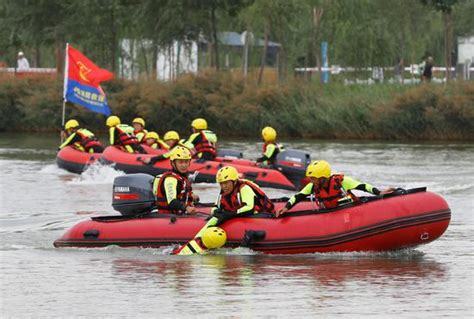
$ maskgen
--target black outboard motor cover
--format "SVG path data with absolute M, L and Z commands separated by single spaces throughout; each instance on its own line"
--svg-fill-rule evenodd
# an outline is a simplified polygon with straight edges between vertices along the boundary
M 296 187 L 299 188 L 305 175 L 305 171 L 307 167 L 311 162 L 310 154 L 306 152 L 298 150 L 292 149 L 287 149 L 277 154 L 277 159 L 275 164 L 275 168 L 280 171 L 295 184 Z
M 140 173 L 141 174 L 132 174 L 116 177 L 113 184 L 113 198 L 112 205 L 115 210 L 120 212 L 123 215 L 135 215 L 145 213 L 151 211 L 154 207 L 156 203 L 155 197 L 153 193 L 153 186 L 154 176 Z
M 217 156 L 227 158 L 232 158 L 236 159 L 243 158 L 243 152 L 238 150 L 232 149 L 223 149 L 219 148 L 217 152 Z

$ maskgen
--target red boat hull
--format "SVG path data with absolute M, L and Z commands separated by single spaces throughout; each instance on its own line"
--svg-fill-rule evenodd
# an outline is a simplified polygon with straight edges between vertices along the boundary
M 67 146 L 58 152 L 56 160 L 58 167 L 66 170 L 70 172 L 79 174 L 86 170 L 88 166 L 94 163 L 101 157 L 102 153 L 93 153 L 93 154 L 80 151 L 71 146 Z
M 344 206 L 331 211 L 312 211 L 312 202 L 303 202 L 295 206 L 287 216 L 280 218 L 259 218 L 258 215 L 250 218 L 235 218 L 220 226 L 226 230 L 228 237 L 227 246 L 236 247 L 241 243 L 246 230 L 257 230 L 266 232 L 265 239 L 250 243 L 250 249 L 272 254 L 292 254 L 324 252 L 386 251 L 426 244 L 440 237 L 449 225 L 451 212 L 445 200 L 438 195 L 430 192 L 417 192 L 411 194 L 401 195 Z M 127 219 L 123 217 L 84 221 L 76 225 L 53 244 L 57 247 L 103 247 L 109 245 L 149 247 L 159 247 L 174 244 L 182 244 L 190 240 L 205 223 L 205 218 L 209 212 L 209 208 L 203 208 L 200 216 L 153 215 L 154 217 Z M 276 203 L 277 207 L 281 207 L 284 203 Z
M 208 161 L 192 160 L 190 167 L 190 172 L 199 172 L 194 182 L 215 183 L 215 175 L 220 168 L 226 165 L 233 165 L 242 175 L 242 177 L 253 181 L 260 186 L 294 190 L 300 187 L 301 179 L 304 178 L 304 169 L 301 170 L 301 176 L 297 176 L 292 182 L 279 171 L 274 169 L 266 169 L 257 167 L 253 161 L 242 159 L 218 158 L 214 161 Z M 115 147 L 108 146 L 104 151 L 102 155 L 102 161 L 109 164 L 113 164 L 116 169 L 129 173 L 146 173 L 152 175 L 157 175 L 162 173 L 171 169 L 170 161 L 166 160 L 157 162 L 153 165 L 146 165 L 141 162 L 142 159 L 155 156 L 164 153 L 164 151 L 155 150 L 144 146 L 149 154 L 133 154 L 127 153 Z

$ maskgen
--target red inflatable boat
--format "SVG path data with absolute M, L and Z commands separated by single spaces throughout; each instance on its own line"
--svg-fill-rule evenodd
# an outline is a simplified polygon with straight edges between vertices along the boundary
M 88 153 L 80 151 L 71 146 L 66 146 L 58 152 L 56 160 L 58 167 L 66 170 L 73 173 L 79 174 L 86 170 L 88 166 L 94 163 L 101 157 L 102 153 Z
M 381 251 L 395 250 L 425 244 L 437 239 L 445 232 L 450 222 L 451 212 L 445 200 L 437 194 L 429 192 L 425 188 L 399 192 L 383 197 L 368 197 L 359 202 L 339 207 L 335 209 L 314 211 L 312 202 L 306 201 L 295 206 L 284 218 L 273 218 L 267 214 L 258 214 L 251 217 L 231 219 L 220 226 L 227 232 L 228 240 L 226 247 L 238 247 L 250 231 L 261 234 L 258 239 L 245 243 L 253 250 L 273 254 L 293 254 L 323 252 Z M 79 223 L 54 242 L 54 247 L 102 247 L 110 245 L 148 247 L 157 247 L 185 243 L 192 238 L 204 224 L 210 211 L 210 207 L 203 207 L 197 216 L 180 216 L 151 213 L 140 216 L 110 216 L 93 218 Z M 277 208 L 282 207 L 285 201 L 281 200 L 276 203 Z
M 218 157 L 213 161 L 208 161 L 192 160 L 190 168 L 190 173 L 199 172 L 193 181 L 196 183 L 215 183 L 215 175 L 220 168 L 226 165 L 231 165 L 235 167 L 244 178 L 253 181 L 263 187 L 269 187 L 293 190 L 300 188 L 305 182 L 305 169 L 310 160 L 309 155 L 299 151 L 292 150 L 292 152 L 299 152 L 299 156 L 292 156 L 291 153 L 278 162 L 277 169 L 259 168 L 253 161 L 239 158 Z M 169 160 L 158 161 L 153 165 L 147 165 L 142 162 L 144 158 L 156 156 L 164 153 L 164 151 L 152 149 L 144 145 L 144 147 L 148 154 L 131 154 L 123 151 L 117 147 L 109 146 L 103 151 L 101 161 L 105 163 L 113 165 L 117 169 L 123 171 L 128 174 L 135 173 L 146 173 L 152 175 L 157 175 L 172 169 Z

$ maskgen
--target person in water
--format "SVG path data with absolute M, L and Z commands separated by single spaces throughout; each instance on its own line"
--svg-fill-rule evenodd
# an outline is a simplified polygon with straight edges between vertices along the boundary
M 158 133 L 151 131 L 153 132 L 148 132 L 142 142 L 142 144 L 145 144 L 154 149 L 168 150 L 169 148 L 168 144 L 167 144 L 161 140 L 158 134 Z
M 239 174 L 236 168 L 229 166 L 224 166 L 216 173 L 216 180 L 219 184 L 221 190 L 212 210 L 212 216 L 208 222 L 195 237 L 200 237 L 202 233 L 207 227 L 218 226 L 230 219 L 237 217 L 247 217 L 257 213 L 264 212 L 273 214 L 275 212 L 273 203 L 259 186 L 248 180 L 239 178 Z
M 206 120 L 201 118 L 197 118 L 192 121 L 191 125 L 193 132 L 186 142 L 184 142 L 184 145 L 195 152 L 193 158 L 198 158 L 204 160 L 213 160 L 217 155 L 216 146 L 217 138 L 216 134 L 208 129 L 208 125 Z
M 172 169 L 156 177 L 153 184 L 153 191 L 156 197 L 156 205 L 159 213 L 168 214 L 196 214 L 196 209 L 193 203 L 198 201 L 198 196 L 193 194 L 191 184 L 188 178 L 188 171 L 191 159 L 191 152 L 187 148 L 180 146 L 174 147 L 174 149 L 170 158 Z
M 141 144 L 143 142 L 145 137 L 148 132 L 149 131 L 145 130 L 145 122 L 143 118 L 137 117 L 132 122 L 132 126 L 134 130 L 133 133 L 136 137 Z
M 144 154 L 146 153 L 133 133 L 134 129 L 130 126 L 125 124 L 121 124 L 120 118 L 116 116 L 109 116 L 106 121 L 106 125 L 109 127 L 109 137 L 110 145 L 118 146 L 125 150 L 129 153 L 140 153 Z
M 59 147 L 59 151 L 67 146 L 72 145 L 74 148 L 83 152 L 92 153 L 103 153 L 103 147 L 101 143 L 95 135 L 90 131 L 84 128 L 81 128 L 78 121 L 74 119 L 70 119 L 65 123 L 64 130 L 64 135 L 66 139 Z
M 284 146 L 276 142 L 277 133 L 275 129 L 271 127 L 267 126 L 262 130 L 261 134 L 264 141 L 263 148 L 263 156 L 259 158 L 255 161 L 263 167 L 273 167 L 275 164 L 277 156 L 280 152 L 284 151 Z
M 185 145 L 180 142 L 180 138 L 178 133 L 175 131 L 169 131 L 165 133 L 164 137 L 164 141 L 167 145 L 169 149 L 169 151 L 163 154 L 156 156 L 148 158 L 143 159 L 143 163 L 147 164 L 148 165 L 152 165 L 159 161 L 161 161 L 169 159 L 173 153 L 174 149 L 178 146 L 184 147 L 188 148 Z
M 382 191 L 375 187 L 369 184 L 360 182 L 348 176 L 341 174 L 331 174 L 331 168 L 328 162 L 323 160 L 313 162 L 307 167 L 306 176 L 310 178 L 311 182 L 306 185 L 301 191 L 290 198 L 284 207 L 279 210 L 276 214 L 277 217 L 288 212 L 294 206 L 303 199 L 310 195 L 314 195 L 315 200 L 317 201 L 320 209 L 331 209 L 343 204 L 349 203 L 357 200 L 357 197 L 350 191 L 355 189 L 377 195 L 384 195 L 393 192 L 394 188 L 389 188 Z

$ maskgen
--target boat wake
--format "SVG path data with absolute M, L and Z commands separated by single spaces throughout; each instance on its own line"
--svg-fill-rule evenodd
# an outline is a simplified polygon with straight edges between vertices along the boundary
M 115 177 L 125 175 L 125 173 L 121 171 L 116 170 L 111 166 L 102 164 L 97 162 L 87 168 L 87 170 L 69 182 L 67 184 L 76 185 L 87 185 L 108 184 L 112 184 Z

